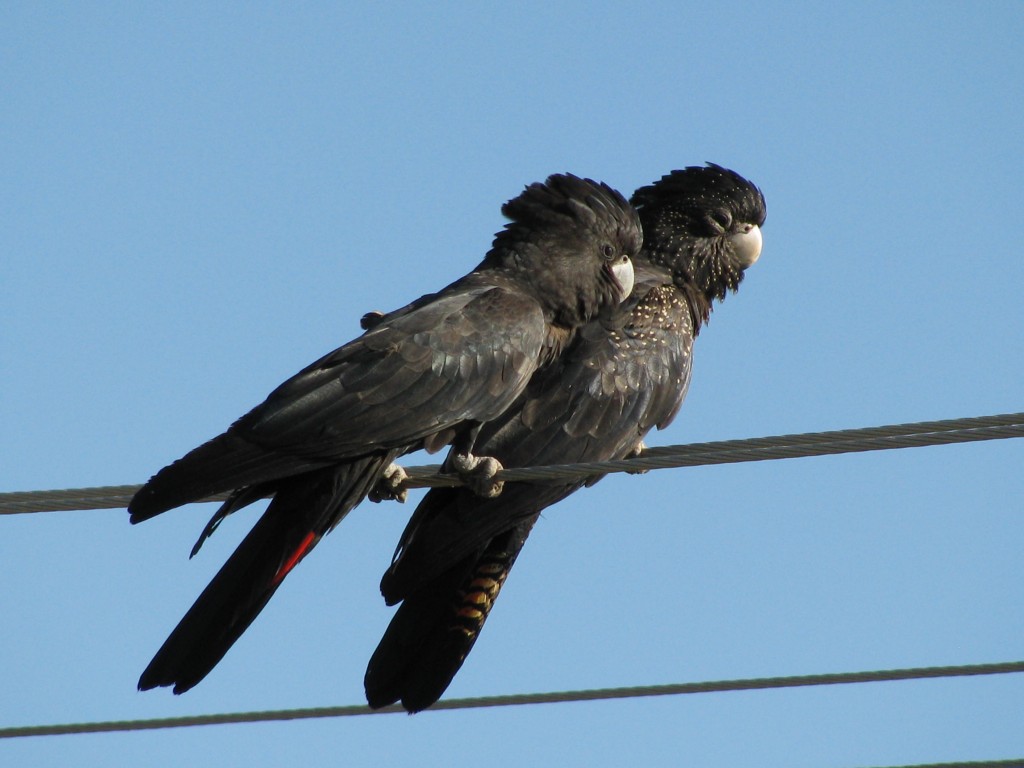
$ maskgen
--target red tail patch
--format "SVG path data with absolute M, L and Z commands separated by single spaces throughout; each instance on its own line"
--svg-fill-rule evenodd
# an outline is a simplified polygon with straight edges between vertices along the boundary
M 285 577 L 309 551 L 315 543 L 317 538 L 314 532 L 309 532 L 290 556 L 279 569 L 272 580 L 272 586 L 277 586 Z

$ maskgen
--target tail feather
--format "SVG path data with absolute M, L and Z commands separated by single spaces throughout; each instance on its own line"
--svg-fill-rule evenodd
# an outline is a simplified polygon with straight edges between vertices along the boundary
M 251 486 L 246 486 L 233 492 L 218 509 L 205 526 L 189 555 L 190 559 L 194 557 L 208 538 L 213 535 L 223 520 L 235 512 L 263 498 L 272 497 L 276 492 L 276 485 L 267 483 Z
M 175 507 L 239 488 L 269 481 L 325 467 L 326 463 L 280 453 L 275 453 L 248 441 L 230 430 L 198 447 L 158 472 L 135 494 L 128 507 L 131 523 L 138 523 Z
M 478 555 L 469 557 L 404 599 L 370 660 L 364 680 L 367 701 L 372 708 L 379 708 L 400 700 L 407 711 L 416 712 L 433 705 L 448 687 L 477 640 L 505 581 L 535 522 L 534 517 L 495 537 Z
M 140 677 L 139 690 L 145 690 L 160 686 L 172 686 L 176 695 L 188 690 L 207 675 L 258 615 L 287 575 L 345 515 L 363 499 L 395 456 L 393 451 L 370 456 L 342 465 L 310 472 L 278 483 L 276 494 L 261 518 L 181 620 Z

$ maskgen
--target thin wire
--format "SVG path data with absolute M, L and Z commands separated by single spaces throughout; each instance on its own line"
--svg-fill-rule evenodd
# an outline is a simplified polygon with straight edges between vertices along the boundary
M 927 667 L 810 675 L 730 680 L 525 694 L 517 694 L 441 700 L 432 706 L 429 711 L 468 709 L 605 700 L 717 692 L 773 689 L 878 682 L 1008 674 L 1024 672 L 1024 661 L 985 664 Z M 92 733 L 136 731 L 198 726 L 405 713 L 399 705 L 393 705 L 375 710 L 363 705 L 342 706 L 214 714 L 153 719 L 112 721 L 0 728 L 0 739 Z
M 504 469 L 496 475 L 499 480 L 547 482 L 577 480 L 603 474 L 717 464 L 735 463 L 916 447 L 1024 437 L 1024 412 L 990 416 L 910 423 L 876 427 L 669 446 L 645 450 L 640 457 L 614 461 Z M 0 494 L 0 514 L 10 514 L 89 509 L 124 508 L 140 485 L 123 485 L 48 491 L 13 492 Z M 409 488 L 458 486 L 461 482 L 455 475 L 439 473 L 439 464 L 407 468 L 409 479 L 403 486 Z M 218 495 L 205 500 L 223 500 L 227 495 Z
M 499 478 L 508 481 L 553 481 L 582 478 L 607 473 L 754 461 L 969 442 L 1024 436 L 1024 412 L 983 417 L 903 424 L 879 427 L 672 446 L 645 450 L 641 457 L 628 460 L 502 470 Z M 1024 672 L 1024 662 L 1005 663 L 766 678 L 441 700 L 432 707 L 431 711 L 717 692 L 1015 673 Z M 221 724 L 355 716 L 404 712 L 398 705 L 375 710 L 359 705 L 348 706 L 232 713 L 143 720 L 133 720 L 0 728 L 0 739 L 50 735 L 134 731 Z M 138 488 L 137 484 L 94 488 L 0 494 L 0 514 L 123 507 Z M 409 468 L 407 488 L 459 485 L 458 478 L 438 475 L 439 465 Z M 1006 768 L 1024 765 L 1024 759 L 924 764 L 899 768 Z
M 1024 758 L 1017 759 L 995 760 L 949 762 L 907 765 L 897 766 L 889 766 L 883 768 L 1020 768 L 1024 767 Z

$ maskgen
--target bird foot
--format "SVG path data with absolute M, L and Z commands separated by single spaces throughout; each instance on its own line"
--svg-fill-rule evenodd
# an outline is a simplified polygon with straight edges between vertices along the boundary
M 643 440 L 639 440 L 634 447 L 625 457 L 626 459 L 640 457 L 646 449 L 647 447 Z M 633 470 L 627 470 L 627 474 L 631 474 L 636 475 L 645 474 L 651 470 L 646 469 L 637 469 Z
M 382 320 L 384 316 L 383 312 L 374 310 L 366 313 L 360 318 L 360 325 L 363 330 L 370 330 L 377 326 Z
M 368 495 L 369 500 L 375 503 L 394 500 L 403 503 L 407 500 L 408 490 L 402 486 L 407 479 L 408 475 L 402 466 L 391 462 L 383 472 L 376 484 L 371 490 Z
M 487 456 L 475 456 L 471 453 L 462 454 L 452 453 L 446 463 L 448 471 L 454 470 L 466 487 L 473 491 L 476 495 L 486 498 L 495 498 L 502 492 L 504 481 L 494 479 L 495 475 L 504 468 L 497 459 Z

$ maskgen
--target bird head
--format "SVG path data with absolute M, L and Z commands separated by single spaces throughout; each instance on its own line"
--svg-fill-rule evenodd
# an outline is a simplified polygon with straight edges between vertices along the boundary
M 533 183 L 502 207 L 502 212 L 511 221 L 495 238 L 493 247 L 482 265 L 509 270 L 528 285 L 557 324 L 571 327 L 587 322 L 606 307 L 617 305 L 630 295 L 633 285 L 633 260 L 639 252 L 642 239 L 640 224 L 636 212 L 620 193 L 604 184 L 569 174 L 555 174 L 542 183 Z
M 724 299 L 728 291 L 735 291 L 743 278 L 745 270 L 758 260 L 762 246 L 761 230 L 766 216 L 764 196 L 756 186 L 731 170 L 710 163 L 671 172 L 652 184 L 638 189 L 630 200 L 638 210 L 644 232 L 643 258 L 670 270 L 677 286 L 698 290 L 708 301 Z

